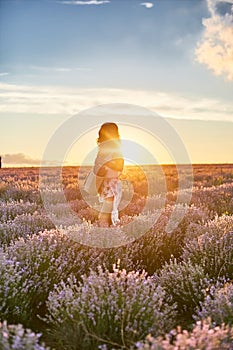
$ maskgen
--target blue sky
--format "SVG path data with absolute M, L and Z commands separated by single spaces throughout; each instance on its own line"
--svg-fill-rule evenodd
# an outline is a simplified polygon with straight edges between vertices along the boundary
M 51 135 L 61 123 L 71 115 L 96 104 L 120 102 L 138 104 L 157 112 L 164 117 L 188 121 L 199 120 L 199 126 L 195 123 L 196 128 L 204 128 L 209 144 L 215 146 L 215 134 L 203 121 L 215 121 L 222 122 L 223 130 L 233 130 L 233 66 L 231 52 L 233 52 L 233 1 L 211 0 L 155 0 L 151 1 L 129 0 L 111 0 L 107 1 L 95 0 L 72 1 L 48 0 L 1 0 L 0 5 L 0 112 L 1 126 L 5 135 L 0 142 L 1 153 L 15 155 L 22 153 L 28 158 L 39 159 Z M 182 138 L 189 140 L 189 151 L 193 162 L 210 162 L 210 156 L 208 152 L 198 158 L 196 150 L 196 140 L 192 140 L 189 128 L 180 128 Z M 220 142 L 222 149 L 229 150 L 224 155 L 218 154 L 216 162 L 233 162 L 230 139 L 221 138 Z M 32 138 L 35 146 L 28 150 Z M 12 125 L 17 125 L 17 134 L 12 129 Z

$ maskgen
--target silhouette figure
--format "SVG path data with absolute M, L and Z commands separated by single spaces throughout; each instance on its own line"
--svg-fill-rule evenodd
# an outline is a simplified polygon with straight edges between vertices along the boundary
M 123 170 L 124 165 L 124 161 L 121 150 L 121 143 L 117 124 L 108 122 L 102 125 L 99 131 L 99 136 L 97 140 L 98 148 L 98 152 L 93 170 L 95 175 L 102 178 L 102 182 L 98 189 L 99 200 L 102 202 L 102 207 L 99 216 L 99 223 L 104 226 L 116 225 L 119 221 L 118 207 L 122 196 L 122 189 L 121 182 L 119 178 Z

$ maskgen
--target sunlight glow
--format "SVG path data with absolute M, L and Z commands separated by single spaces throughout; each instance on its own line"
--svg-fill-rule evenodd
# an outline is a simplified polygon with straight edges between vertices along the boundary
M 119 125 L 119 130 L 122 142 L 122 150 L 125 160 L 125 165 L 142 164 L 175 164 L 167 149 L 163 145 L 156 137 L 144 130 L 130 125 Z M 81 136 L 77 140 L 71 147 L 67 154 L 64 164 L 67 165 L 93 165 L 98 149 L 97 148 L 96 140 L 98 135 L 98 128 L 94 128 Z

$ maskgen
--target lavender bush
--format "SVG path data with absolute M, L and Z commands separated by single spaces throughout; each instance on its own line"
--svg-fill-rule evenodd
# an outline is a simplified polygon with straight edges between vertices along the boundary
M 32 214 L 25 214 L 17 215 L 13 220 L 9 220 L 0 224 L 0 244 L 8 244 L 12 241 L 19 239 L 20 237 L 25 238 L 32 235 L 32 234 L 37 233 L 46 229 L 50 229 L 54 228 L 54 225 L 45 214 L 39 213 L 36 211 Z
M 166 228 L 174 208 L 174 206 L 168 205 L 162 210 L 160 216 L 157 221 L 147 233 L 127 247 L 128 258 L 133 261 L 135 268 L 142 270 L 144 269 L 151 275 L 160 269 L 164 264 L 164 263 L 169 261 L 171 257 L 175 257 L 179 259 L 182 253 L 184 239 L 191 223 L 202 223 L 206 222 L 208 217 L 207 214 L 194 206 L 189 206 L 180 204 L 176 206 L 177 216 L 182 215 L 184 211 L 186 212 L 183 219 L 177 227 L 169 233 L 166 232 Z M 148 213 L 148 217 L 150 217 L 150 213 Z
M 233 283 L 226 283 L 223 287 L 219 288 L 214 285 L 209 288 L 208 293 L 204 301 L 200 303 L 200 307 L 195 317 L 193 318 L 200 319 L 211 318 L 214 325 L 219 326 L 224 323 L 233 326 Z
M 24 329 L 22 325 L 21 324 L 15 325 L 8 325 L 6 321 L 5 320 L 2 324 L 0 321 L 0 345 L 1 349 L 6 350 L 49 350 L 49 348 L 39 342 L 40 338 L 41 338 L 41 334 L 36 334 L 29 329 Z
M 1 250 L 0 263 L 0 317 L 11 323 L 19 322 L 28 327 L 32 321 L 36 324 L 38 323 L 37 313 L 43 315 L 45 311 L 45 302 L 49 293 L 53 288 L 54 284 L 59 283 L 62 279 L 66 280 L 70 273 L 73 272 L 78 276 L 88 271 L 91 266 L 95 267 L 101 258 L 101 252 L 97 250 L 85 249 L 56 230 L 51 230 L 42 232 L 37 235 L 33 235 L 27 239 L 22 238 L 9 245 L 5 250 Z
M 203 188 L 198 188 L 194 189 L 193 193 L 192 202 L 195 206 L 199 207 L 203 207 L 203 206 L 207 207 L 209 211 L 216 214 L 221 215 L 225 213 L 232 215 L 233 213 L 233 183 L 223 184 L 219 186 L 215 186 Z
M 233 350 L 233 328 L 223 324 L 223 325 L 214 327 L 209 320 L 205 320 L 202 322 L 198 320 L 192 331 L 182 330 L 179 326 L 177 330 L 173 330 L 163 338 L 161 337 L 156 338 L 150 335 L 147 336 L 145 342 L 137 342 L 134 347 L 131 348 L 131 350 L 179 350 L 192 350 L 196 349 L 201 350 Z
M 198 265 L 194 265 L 190 262 L 178 262 L 175 258 L 168 263 L 166 263 L 162 269 L 154 277 L 155 283 L 160 286 L 165 290 L 166 296 L 166 300 L 170 300 L 170 304 L 176 304 L 178 312 L 177 317 L 177 324 L 184 325 L 188 326 L 192 324 L 193 320 L 192 316 L 195 309 L 204 298 L 206 289 L 210 282 L 209 278 L 205 273 L 203 268 Z
M 72 275 L 67 283 L 61 282 L 49 296 L 47 305 L 48 307 L 48 313 L 46 319 L 50 327 L 50 338 L 53 346 L 56 342 L 58 349 L 96 349 L 103 343 L 107 344 L 106 349 L 118 349 L 127 348 L 136 341 L 144 337 L 151 332 L 156 335 L 162 334 L 173 326 L 176 314 L 175 305 L 169 306 L 165 298 L 165 293 L 160 286 L 156 286 L 151 278 L 144 273 L 132 272 L 128 273 L 124 270 L 114 268 L 112 273 L 105 271 L 99 266 L 98 272 L 92 272 L 87 276 L 82 276 L 82 283 L 77 283 L 76 278 Z
M 231 279 L 233 275 L 233 216 L 223 216 L 212 221 L 201 227 L 198 235 L 192 240 L 186 242 L 184 247 L 183 258 L 186 261 L 190 261 L 191 264 L 198 264 L 203 267 L 205 274 L 208 274 L 212 278 L 217 279 L 220 277 L 229 278 Z
M 15 217 L 19 215 L 26 214 L 33 214 L 34 212 L 39 211 L 40 207 L 35 203 L 29 202 L 28 201 L 24 202 L 23 200 L 17 201 L 16 201 L 11 200 L 6 203 L 4 201 L 0 201 L 0 218 L 1 222 L 5 222 L 9 220 L 14 220 Z
M 0 201 L 0 320 L 7 320 L 0 326 L 0 347 L 4 349 L 44 349 L 44 345 L 39 345 L 39 333 L 43 333 L 42 339 L 52 348 L 59 349 L 111 350 L 118 349 L 162 349 L 166 350 L 185 349 L 231 349 L 232 339 L 233 214 L 233 188 L 231 168 L 214 178 L 203 168 L 195 178 L 191 205 L 184 204 L 189 194 L 185 188 L 179 197 L 181 202 L 176 204 L 178 180 L 171 167 L 165 168 L 167 185 L 166 204 L 163 208 L 163 178 L 156 176 L 152 197 L 146 198 L 147 186 L 146 177 L 131 167 L 124 176 L 131 181 L 134 188 L 134 195 L 131 202 L 120 214 L 121 224 L 129 223 L 141 212 L 147 199 L 147 210 L 140 217 L 140 225 L 128 233 L 134 235 L 149 222 L 152 213 L 161 208 L 161 215 L 149 231 L 132 243 L 116 248 L 93 248 L 80 244 L 69 238 L 67 229 L 55 229 L 45 213 L 38 189 L 38 169 L 1 169 Z M 77 168 L 64 168 L 62 181 L 66 199 L 83 223 L 80 228 L 84 237 L 97 218 L 97 212 L 89 207 L 81 195 L 77 181 Z M 48 179 L 54 185 L 53 196 L 55 213 L 64 221 L 68 220 L 54 182 L 54 169 L 48 169 Z M 177 212 L 170 224 L 170 230 L 166 230 L 174 208 Z M 177 227 L 171 227 L 179 220 L 179 216 L 184 216 Z M 83 182 L 87 169 L 81 169 Z M 113 266 L 119 260 L 121 268 Z M 185 329 L 175 328 L 179 325 Z M 30 327 L 33 332 L 25 330 Z

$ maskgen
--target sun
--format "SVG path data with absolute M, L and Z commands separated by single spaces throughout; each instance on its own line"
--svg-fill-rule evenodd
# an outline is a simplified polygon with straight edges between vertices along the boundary
M 119 127 L 122 141 L 122 149 L 126 164 L 139 164 L 137 165 L 146 164 L 169 164 L 174 163 L 169 153 L 162 143 L 159 138 L 154 135 L 146 130 L 141 128 L 129 125 L 122 125 Z

